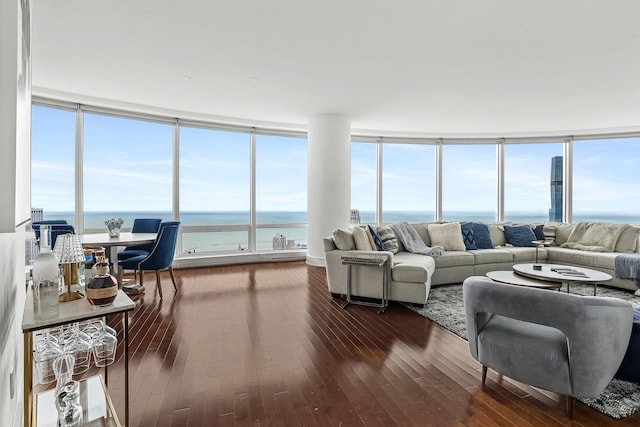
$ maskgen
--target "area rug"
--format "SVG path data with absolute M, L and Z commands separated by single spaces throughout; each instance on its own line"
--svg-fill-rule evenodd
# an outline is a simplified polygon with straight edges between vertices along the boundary
M 426 307 L 420 308 L 407 305 L 407 307 L 421 315 L 430 319 L 446 329 L 466 340 L 467 339 L 462 290 L 462 284 L 431 287 Z M 583 403 L 615 419 L 622 419 L 640 411 L 640 384 L 621 380 L 613 379 L 602 394 L 595 398 L 582 398 L 576 399 Z M 625 300 L 640 308 L 640 298 L 632 293 L 604 286 L 597 286 L 597 296 L 615 297 Z M 589 285 L 572 284 L 570 290 L 572 294 L 593 295 L 593 286 Z

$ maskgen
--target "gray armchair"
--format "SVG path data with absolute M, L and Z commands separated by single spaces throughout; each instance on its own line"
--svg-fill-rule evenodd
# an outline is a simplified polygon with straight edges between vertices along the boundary
M 496 283 L 487 278 L 475 276 L 465 280 L 463 284 L 464 301 L 469 348 L 472 356 L 482 364 L 482 384 L 486 381 L 487 367 L 521 382 L 564 395 L 567 415 L 572 418 L 573 397 L 595 397 L 602 393 L 615 374 L 625 354 L 632 328 L 633 308 L 628 302 L 614 298 L 580 296 L 553 291 Z

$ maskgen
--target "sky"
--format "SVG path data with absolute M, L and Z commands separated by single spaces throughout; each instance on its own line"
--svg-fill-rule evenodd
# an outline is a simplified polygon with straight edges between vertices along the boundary
M 170 211 L 172 188 L 173 125 L 169 124 L 84 113 L 83 194 L 85 211 Z M 184 211 L 249 211 L 251 175 L 249 134 L 187 127 L 181 127 L 179 139 L 180 208 Z M 637 171 L 640 160 L 640 138 L 579 141 L 573 142 L 574 212 L 637 215 L 640 210 L 640 175 Z M 75 112 L 34 105 L 32 121 L 32 205 L 51 211 L 73 211 L 75 188 Z M 306 211 L 306 139 L 264 135 L 256 135 L 256 206 L 258 211 Z M 497 204 L 496 145 L 445 145 L 443 149 L 443 211 L 480 211 L 495 212 Z M 435 207 L 435 149 L 433 145 L 386 143 L 382 151 L 382 193 L 384 210 L 392 211 L 433 211 Z M 562 154 L 562 143 L 505 144 L 505 211 L 546 213 L 550 206 L 549 182 L 551 158 Z M 352 207 L 365 211 L 376 210 L 376 144 L 353 142 L 352 147 Z

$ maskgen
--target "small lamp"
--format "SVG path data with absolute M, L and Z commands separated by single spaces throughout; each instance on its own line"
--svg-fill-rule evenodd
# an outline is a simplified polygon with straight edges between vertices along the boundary
M 83 298 L 81 293 L 71 290 L 72 284 L 79 284 L 78 269 L 79 265 L 85 261 L 84 251 L 77 235 L 73 234 L 65 234 L 57 237 L 53 252 L 56 256 L 63 267 L 63 275 L 67 290 L 59 296 L 59 301 L 64 302 L 71 301 Z

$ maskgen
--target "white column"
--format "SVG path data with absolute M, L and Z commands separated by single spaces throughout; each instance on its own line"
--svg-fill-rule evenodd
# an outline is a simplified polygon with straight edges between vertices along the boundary
M 327 114 L 317 116 L 310 120 L 308 132 L 307 206 L 308 224 L 308 239 L 307 264 L 324 267 L 325 263 L 322 238 L 330 235 L 335 228 L 349 226 L 350 216 L 350 122 L 348 118 L 338 115 Z

